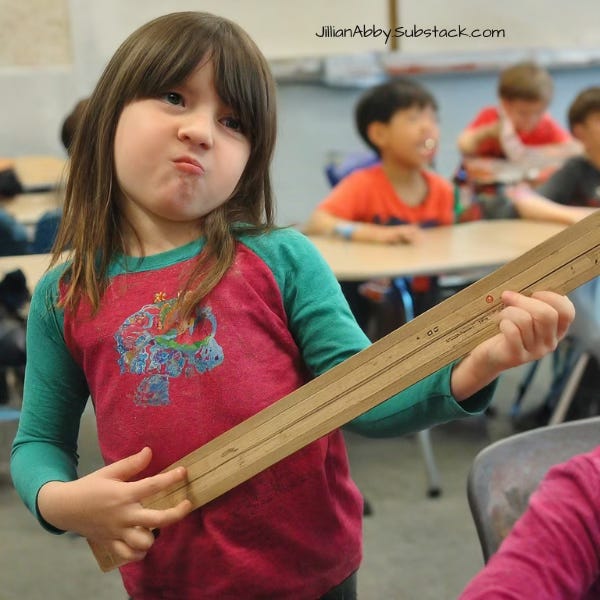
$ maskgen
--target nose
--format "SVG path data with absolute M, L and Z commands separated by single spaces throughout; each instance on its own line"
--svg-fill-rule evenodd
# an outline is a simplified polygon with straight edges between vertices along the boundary
M 204 111 L 193 111 L 183 116 L 178 129 L 178 138 L 182 141 L 208 148 L 212 147 L 214 139 L 213 120 L 211 116 Z

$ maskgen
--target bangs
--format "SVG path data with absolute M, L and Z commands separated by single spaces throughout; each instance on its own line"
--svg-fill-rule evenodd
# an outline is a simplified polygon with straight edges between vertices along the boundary
M 238 39 L 234 41 L 232 37 L 228 35 L 226 40 L 215 46 L 211 53 L 214 69 L 216 91 L 223 102 L 232 108 L 240 122 L 243 130 L 252 143 L 258 140 L 261 136 L 261 125 L 269 121 L 269 115 L 274 109 L 274 94 L 268 83 L 272 80 L 266 63 L 254 45 L 240 44 Z
M 271 92 L 265 82 L 271 78 L 266 61 L 254 43 L 244 31 L 232 22 L 203 13 L 174 13 L 160 18 L 143 27 L 127 41 L 122 49 L 128 64 L 127 73 L 123 73 L 123 91 L 122 100 L 126 103 L 137 98 L 155 96 L 183 83 L 197 67 L 200 61 L 213 61 L 216 91 L 222 101 L 234 111 L 241 124 L 243 130 L 252 143 L 259 135 L 259 124 L 264 123 L 271 106 Z
M 138 98 L 154 96 L 180 84 L 189 76 L 203 58 L 211 53 L 215 32 L 206 21 L 197 22 L 193 13 L 172 14 L 169 19 L 163 17 L 149 23 L 131 35 L 117 53 L 123 57 L 114 61 L 128 67 L 119 73 L 122 83 L 122 95 L 125 102 Z
M 409 108 L 416 106 L 420 109 L 430 107 L 437 111 L 438 107 L 435 99 L 429 91 L 415 82 L 398 82 L 392 87 L 390 96 L 390 105 L 400 109 Z

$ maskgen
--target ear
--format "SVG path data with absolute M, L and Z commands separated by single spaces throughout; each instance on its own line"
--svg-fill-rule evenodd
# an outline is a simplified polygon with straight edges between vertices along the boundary
M 584 124 L 582 123 L 578 123 L 573 126 L 572 130 L 573 138 L 574 136 L 577 140 L 582 141 L 585 136 L 586 129 Z
M 369 124 L 366 131 L 368 139 L 370 140 L 372 144 L 378 148 L 382 148 L 386 144 L 388 135 L 388 128 L 387 124 L 379 121 L 377 121 Z

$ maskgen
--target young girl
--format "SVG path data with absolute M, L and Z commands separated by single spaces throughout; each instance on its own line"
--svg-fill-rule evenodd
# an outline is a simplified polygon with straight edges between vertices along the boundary
M 48 272 L 34 292 L 28 328 L 28 360 L 22 417 L 12 456 L 13 481 L 28 506 L 50 532 L 74 531 L 108 548 L 118 559 L 134 561 L 121 568 L 125 588 L 135 600 L 161 598 L 236 598 L 302 599 L 354 597 L 355 577 L 361 558 L 361 497 L 350 477 L 342 433 L 337 430 L 192 513 L 188 501 L 166 511 L 143 509 L 141 499 L 187 476 L 183 468 L 156 475 L 160 470 L 367 346 L 368 342 L 353 319 L 333 275 L 307 239 L 292 230 L 275 229 L 268 168 L 275 139 L 275 91 L 265 59 L 243 30 L 227 20 L 201 13 L 177 13 L 156 19 L 131 35 L 113 56 L 91 97 L 74 141 L 64 214 L 54 257 L 70 247 L 72 259 Z M 500 333 L 453 367 L 445 368 L 349 424 L 354 430 L 373 435 L 401 434 L 484 409 L 490 401 L 493 379 L 502 371 L 552 350 L 574 316 L 568 299 L 546 292 L 531 298 L 505 292 Z M 76 473 L 78 424 L 88 396 L 93 399 L 105 468 L 80 478 Z M 162 529 L 156 540 L 150 531 Z

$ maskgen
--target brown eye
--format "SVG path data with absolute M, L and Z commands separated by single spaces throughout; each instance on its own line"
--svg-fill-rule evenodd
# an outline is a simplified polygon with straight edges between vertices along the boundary
M 237 119 L 233 117 L 226 117 L 222 119 L 222 124 L 226 127 L 238 132 L 242 132 L 242 129 L 241 122 Z
M 170 104 L 175 105 L 183 105 L 183 98 L 180 93 L 170 91 L 163 94 L 161 96 L 164 100 Z

